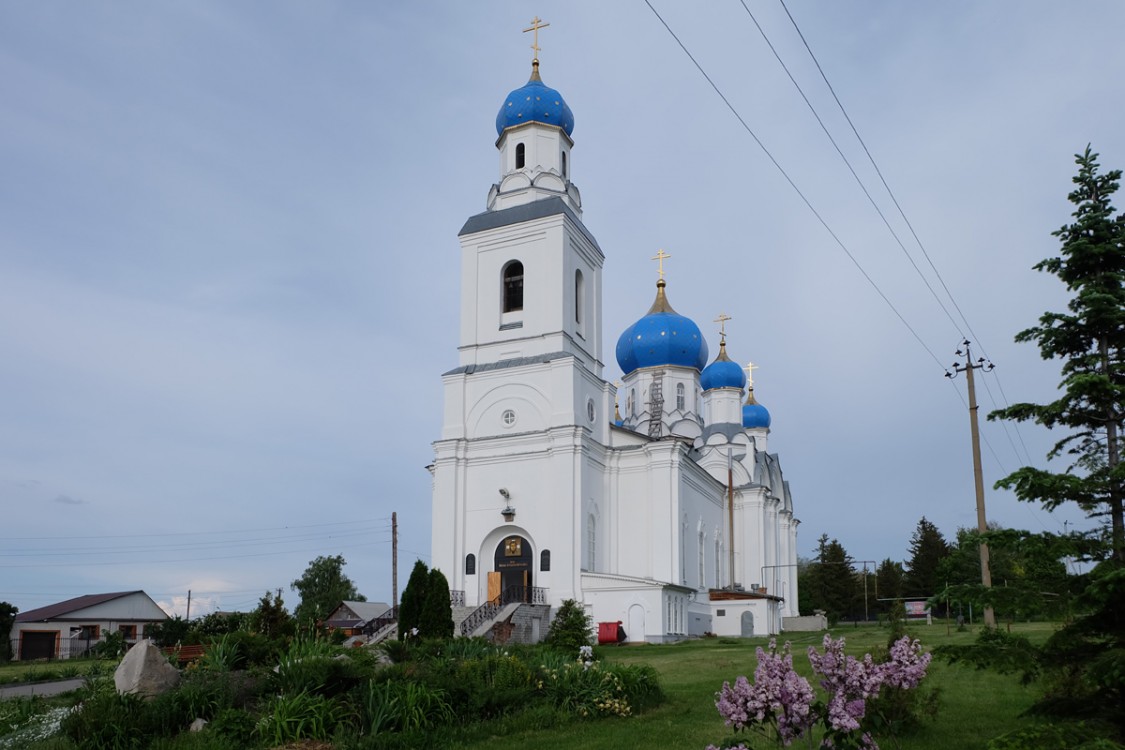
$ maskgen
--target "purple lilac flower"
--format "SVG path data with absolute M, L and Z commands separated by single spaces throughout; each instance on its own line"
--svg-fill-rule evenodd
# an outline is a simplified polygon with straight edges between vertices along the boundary
M 716 706 L 727 725 L 739 730 L 755 724 L 775 723 L 779 737 L 785 746 L 804 734 L 814 721 L 811 709 L 815 696 L 810 684 L 794 670 L 788 643 L 781 653 L 777 653 L 776 642 L 771 640 L 768 651 L 757 648 L 758 663 L 752 684 L 743 676 L 738 677 L 732 687 L 727 681 L 716 695 Z
M 885 673 L 884 678 L 886 684 L 892 687 L 907 689 L 915 688 L 926 675 L 927 667 L 931 660 L 931 653 L 921 653 L 921 645 L 917 639 L 911 640 L 908 636 L 904 636 L 893 644 L 890 650 L 890 660 L 883 665 Z

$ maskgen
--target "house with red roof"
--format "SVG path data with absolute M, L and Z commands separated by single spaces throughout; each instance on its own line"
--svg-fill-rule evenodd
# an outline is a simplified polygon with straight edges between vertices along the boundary
M 53 659 L 66 659 L 86 654 L 113 633 L 121 633 L 128 646 L 145 637 L 145 630 L 152 625 L 166 621 L 169 616 L 143 590 L 85 595 L 54 604 L 17 614 L 11 632 L 12 652 L 16 660 Z

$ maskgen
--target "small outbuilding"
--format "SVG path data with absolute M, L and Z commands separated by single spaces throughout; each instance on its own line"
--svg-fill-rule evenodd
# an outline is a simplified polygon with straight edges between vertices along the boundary
M 328 629 L 340 630 L 345 636 L 353 636 L 362 634 L 366 625 L 380 619 L 392 617 L 391 606 L 385 602 L 344 601 L 324 620 L 324 624 Z
M 112 633 L 122 633 L 127 647 L 144 638 L 147 627 L 167 621 L 168 615 L 143 590 L 134 591 L 86 595 L 17 614 L 11 632 L 12 652 L 17 660 L 52 659 L 66 659 L 84 655 L 101 643 Z

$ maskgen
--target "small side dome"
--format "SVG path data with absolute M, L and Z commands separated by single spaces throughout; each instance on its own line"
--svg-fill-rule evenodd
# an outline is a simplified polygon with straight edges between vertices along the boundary
M 540 78 L 537 59 L 533 64 L 532 74 L 527 84 L 510 92 L 501 107 L 496 118 L 496 127 L 498 135 L 502 135 L 506 129 L 529 122 L 537 122 L 559 127 L 570 137 L 574 128 L 574 117 L 569 107 L 559 92 L 545 85 Z
M 702 370 L 700 384 L 704 391 L 721 388 L 736 388 L 740 390 L 746 385 L 747 380 L 743 369 L 729 358 L 726 351 L 725 340 L 720 342 L 720 351 L 715 361 Z
M 771 417 L 769 411 L 763 406 L 759 404 L 754 397 L 753 388 L 751 385 L 747 400 L 742 409 L 742 421 L 744 429 L 754 429 L 769 428 L 771 423 Z
M 645 367 L 674 366 L 690 367 L 700 371 L 706 365 L 708 354 L 707 345 L 697 325 L 691 320 L 675 312 L 668 302 L 664 291 L 666 284 L 661 279 L 657 284 L 657 297 L 648 313 L 622 333 L 616 346 L 616 355 L 619 366 L 625 375 Z

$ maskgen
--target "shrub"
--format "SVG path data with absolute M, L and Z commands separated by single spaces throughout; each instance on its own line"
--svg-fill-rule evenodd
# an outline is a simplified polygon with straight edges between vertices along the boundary
M 559 667 L 544 666 L 535 685 L 556 707 L 584 718 L 609 715 L 628 716 L 632 711 L 628 701 L 624 682 L 614 668 L 605 668 L 596 662 L 588 666 L 580 661 L 566 663 Z
M 141 698 L 133 695 L 119 695 L 115 693 L 102 693 L 95 696 L 62 720 L 61 729 L 63 734 L 80 745 L 85 750 L 133 750 L 142 748 L 150 737 L 146 736 L 147 729 L 144 725 L 144 714 L 145 706 Z
M 379 644 L 378 648 L 384 654 L 395 664 L 400 664 L 409 660 L 411 655 L 411 647 L 409 641 L 401 640 L 387 640 Z
M 990 741 L 987 746 L 988 750 L 1120 750 L 1123 746 L 1105 737 L 1103 733 L 1083 722 L 1066 722 L 1055 724 L 1043 724 L 1022 728 L 1005 734 Z
M 550 626 L 548 634 L 545 641 L 550 647 L 568 654 L 576 654 L 581 646 L 591 645 L 592 618 L 588 615 L 582 605 L 571 598 L 563 602 Z
M 231 708 L 227 708 L 218 712 L 212 721 L 207 726 L 208 732 L 232 741 L 236 747 L 241 748 L 249 747 L 252 743 L 255 726 L 255 722 L 251 715 L 245 711 Z
M 353 661 L 341 648 L 334 646 L 323 640 L 299 640 L 292 643 L 289 650 L 280 660 L 273 679 L 278 690 L 286 695 L 307 692 L 332 696 L 340 694 L 353 687 L 361 677 L 361 671 Z
M 448 581 L 439 569 L 435 568 L 430 570 L 418 624 L 420 635 L 424 638 L 452 639 L 454 632 L 454 627 Z

